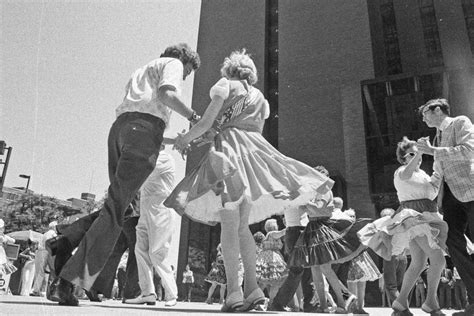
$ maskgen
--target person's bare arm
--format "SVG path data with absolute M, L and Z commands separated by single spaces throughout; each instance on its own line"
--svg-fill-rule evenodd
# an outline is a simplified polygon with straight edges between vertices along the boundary
M 158 88 L 158 97 L 161 102 L 185 118 L 189 119 L 194 112 L 190 107 L 186 106 L 179 95 L 174 87 L 166 85 Z
M 203 116 L 190 130 L 189 132 L 183 135 L 180 133 L 176 139 L 174 148 L 178 149 L 179 151 L 183 151 L 188 145 L 191 141 L 202 135 L 211 128 L 213 123 L 222 107 L 225 100 L 221 97 L 216 95 L 212 99 Z

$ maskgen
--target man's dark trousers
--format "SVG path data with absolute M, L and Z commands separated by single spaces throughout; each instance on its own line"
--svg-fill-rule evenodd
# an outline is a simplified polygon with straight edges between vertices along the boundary
M 61 272 L 61 277 L 87 290 L 91 288 L 106 264 L 122 232 L 126 210 L 137 194 L 141 186 L 151 173 L 155 167 L 163 137 L 165 126 L 164 121 L 152 115 L 136 112 L 128 112 L 119 116 L 112 126 L 108 137 L 109 165 L 109 174 L 111 181 L 108 191 L 107 197 L 98 217 L 92 224 L 81 241 L 75 254 L 68 261 Z
M 285 281 L 280 288 L 273 301 L 272 307 L 277 310 L 282 310 L 293 298 L 298 287 L 301 281 L 304 299 L 304 308 L 311 308 L 311 301 L 313 297 L 313 290 L 311 284 L 312 279 L 311 268 L 295 267 L 288 267 L 289 273 Z M 293 250 L 296 242 L 298 238 L 305 228 L 301 226 L 295 227 L 288 227 L 285 236 L 285 250 L 288 255 L 289 256 Z
M 458 272 L 466 287 L 469 303 L 474 305 L 474 261 L 468 253 L 466 249 L 466 242 L 464 234 L 470 235 L 466 231 L 468 226 L 472 233 L 474 229 L 474 201 L 466 202 L 462 202 L 456 199 L 452 193 L 447 183 L 444 183 L 444 194 L 442 202 L 443 218 L 448 223 L 448 230 L 447 245 L 452 261 Z
M 392 256 L 390 261 L 384 259 L 383 264 L 383 275 L 385 287 L 385 291 L 386 291 L 390 300 L 389 304 L 391 305 L 396 298 L 397 298 L 399 294 L 399 290 L 401 287 L 403 279 L 407 266 L 407 259 L 405 255 L 400 255 L 398 256 Z
M 109 257 L 106 264 L 94 283 L 93 288 L 100 293 L 104 294 L 105 297 L 111 298 L 116 272 L 122 256 L 125 251 L 129 248 L 129 254 L 126 268 L 124 284 L 125 284 L 121 295 L 125 294 L 124 298 L 134 298 L 140 295 L 141 291 L 139 287 L 138 274 L 138 270 L 134 250 L 136 242 L 136 226 L 138 222 L 138 217 L 130 217 L 124 221 L 123 230 L 116 244 L 112 253 Z M 61 224 L 56 227 L 58 234 L 66 237 L 71 246 L 66 249 L 58 249 L 55 258 L 54 264 L 55 268 L 55 275 L 59 275 L 63 267 L 72 255 L 72 250 L 77 247 L 92 224 L 99 217 L 99 212 L 94 212 L 86 216 L 82 217 L 70 224 Z M 138 209 L 138 205 L 131 204 L 126 213 L 132 213 L 134 209 Z

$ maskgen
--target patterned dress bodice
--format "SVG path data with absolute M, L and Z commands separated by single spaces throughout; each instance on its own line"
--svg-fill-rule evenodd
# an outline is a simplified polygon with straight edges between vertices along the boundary
M 283 244 L 280 238 L 276 239 L 270 236 L 267 239 L 262 242 L 262 249 L 265 250 L 276 250 L 278 251 L 282 249 L 283 245 Z
M 222 108 L 217 116 L 215 126 L 216 130 L 220 131 L 226 128 L 233 127 L 251 131 L 262 132 L 265 120 L 269 115 L 269 106 L 267 101 L 259 90 L 249 86 L 247 93 L 238 92 L 241 85 L 240 81 L 233 80 L 229 80 L 230 91 L 229 96 L 224 102 Z

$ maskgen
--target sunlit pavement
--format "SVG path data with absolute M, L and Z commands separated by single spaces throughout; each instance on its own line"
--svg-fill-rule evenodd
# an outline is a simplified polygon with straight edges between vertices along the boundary
M 52 315 L 64 316 L 81 315 L 107 316 L 132 315 L 190 315 L 194 316 L 205 315 L 228 315 L 230 314 L 220 312 L 220 305 L 216 303 L 209 305 L 203 302 L 179 302 L 175 307 L 164 307 L 164 302 L 156 302 L 156 306 L 136 305 L 130 305 L 122 304 L 121 301 L 109 300 L 102 302 L 91 302 L 87 300 L 80 300 L 80 307 L 75 307 L 61 306 L 42 297 L 28 297 L 20 296 L 4 295 L 0 297 L 0 315 L 43 315 L 47 316 Z M 329 315 L 327 314 L 315 314 L 288 312 L 273 312 L 254 311 L 245 313 L 233 313 L 236 315 L 240 314 L 263 315 Z M 368 307 L 364 309 L 372 316 L 391 316 L 391 309 L 387 308 L 372 308 Z M 416 308 L 411 309 L 413 315 L 429 315 Z M 451 315 L 454 311 L 452 310 L 443 310 L 444 314 Z

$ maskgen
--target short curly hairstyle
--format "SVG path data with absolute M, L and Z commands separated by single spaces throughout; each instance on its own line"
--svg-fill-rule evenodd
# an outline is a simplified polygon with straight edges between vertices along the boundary
M 250 55 L 247 53 L 245 47 L 241 50 L 232 52 L 229 57 L 226 57 L 224 61 L 220 71 L 222 76 L 228 78 L 236 78 L 240 80 L 246 80 L 249 85 L 254 85 L 258 81 L 257 70 L 255 65 Z
M 391 215 L 395 214 L 395 210 L 392 208 L 385 208 L 381 210 L 380 215 L 381 217 L 388 216 L 393 216 Z
M 276 219 L 268 219 L 265 223 L 264 227 L 266 232 L 278 230 L 278 226 L 277 221 Z
M 192 50 L 188 44 L 184 43 L 179 44 L 170 46 L 166 48 L 164 52 L 159 57 L 169 57 L 179 59 L 184 65 L 191 64 L 194 70 L 197 70 L 200 66 L 201 63 L 199 55 L 196 51 Z
M 402 140 L 397 145 L 396 154 L 397 160 L 400 164 L 404 164 L 406 163 L 406 159 L 405 155 L 406 155 L 409 149 L 416 145 L 416 142 L 408 139 L 405 135 Z
M 261 232 L 259 231 L 253 234 L 253 236 L 254 240 L 256 244 L 261 244 L 265 238 L 265 235 Z

